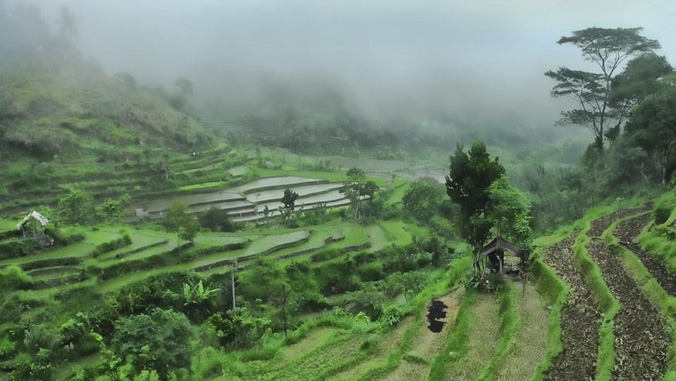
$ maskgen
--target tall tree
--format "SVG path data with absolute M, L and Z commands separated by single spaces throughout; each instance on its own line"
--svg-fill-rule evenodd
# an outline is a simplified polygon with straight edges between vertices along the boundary
M 487 214 L 488 219 L 492 221 L 496 235 L 504 237 L 524 249 L 529 249 L 531 245 L 531 229 L 530 225 L 531 215 L 531 203 L 527 196 L 510 184 L 505 176 L 492 183 L 489 189 L 490 207 Z
M 665 76 L 673 72 L 673 69 L 664 56 L 660 56 L 651 52 L 634 58 L 628 62 L 624 70 L 614 78 L 611 84 L 611 89 L 609 103 L 612 108 L 621 110 L 625 114 L 632 109 L 648 96 L 655 93 L 659 88 L 664 86 L 660 80 Z M 607 131 L 606 136 L 611 143 L 620 135 L 620 125 L 618 124 Z
M 198 223 L 194 216 L 188 213 L 188 204 L 182 201 L 174 201 L 171 205 L 163 222 L 166 229 L 177 234 L 177 239 L 178 249 L 180 253 L 180 240 L 183 239 L 189 241 L 193 241 L 199 229 Z
M 645 151 L 659 167 L 661 180 L 664 185 L 676 166 L 676 88 L 668 87 L 657 93 L 648 97 L 635 108 L 630 121 L 626 127 L 628 138 Z
M 60 219 L 66 222 L 76 224 L 85 224 L 91 221 L 95 214 L 95 209 L 93 203 L 93 196 L 84 190 L 76 189 L 72 189 L 70 193 L 62 197 L 59 201 L 59 212 L 58 212 Z
M 556 72 L 550 70 L 544 74 L 557 82 L 550 94 L 554 97 L 560 97 L 565 96 L 574 99 L 579 108 L 562 112 L 562 117 L 559 123 L 587 126 L 595 135 L 594 146 L 599 151 L 603 149 L 604 140 L 609 129 L 613 131 L 618 130 L 626 118 L 629 105 L 622 102 L 618 103 L 612 103 L 610 98 L 611 84 L 616 73 L 625 60 L 660 48 L 659 42 L 640 35 L 642 28 L 603 28 L 594 27 L 575 31 L 572 35 L 559 38 L 558 44 L 572 44 L 580 49 L 585 60 L 593 63 L 598 67 L 599 72 L 591 72 L 560 67 Z
M 446 183 L 447 193 L 453 202 L 459 205 L 461 213 L 461 235 L 474 247 L 473 254 L 475 273 L 477 273 L 480 267 L 478 253 L 482 246 L 486 243 L 493 225 L 491 220 L 486 216 L 490 203 L 490 195 L 489 190 L 492 184 L 504 175 L 505 169 L 499 162 L 497 157 L 492 161 L 484 143 L 475 142 L 469 150 L 465 153 L 463 145 L 458 145 L 455 152 L 450 158 L 450 173 L 446 177 Z
M 290 188 L 286 188 L 284 192 L 281 202 L 283 203 L 285 209 L 292 211 L 295 209 L 295 202 L 299 196 L 296 192 L 292 191 Z

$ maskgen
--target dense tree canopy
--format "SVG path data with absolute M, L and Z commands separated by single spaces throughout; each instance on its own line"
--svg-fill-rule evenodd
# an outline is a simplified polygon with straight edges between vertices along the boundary
M 664 184 L 673 171 L 676 158 L 676 88 L 670 87 L 646 98 L 634 111 L 626 129 L 630 139 L 645 151 L 659 167 L 661 175 L 661 180 Z
M 163 222 L 164 226 L 168 231 L 176 233 L 179 244 L 181 239 L 191 241 L 194 239 L 199 229 L 198 223 L 194 216 L 188 213 L 188 205 L 182 201 L 174 201 L 167 212 L 166 217 Z
M 450 159 L 450 172 L 446 179 L 447 193 L 453 202 L 460 206 L 461 214 L 461 234 L 476 248 L 481 247 L 487 240 L 491 226 L 484 220 L 480 218 L 487 210 L 490 200 L 489 189 L 492 183 L 502 177 L 506 171 L 496 157 L 492 161 L 484 143 L 475 142 L 466 153 L 462 145 L 458 145 L 455 152 Z
M 173 369 L 184 367 L 190 365 L 190 349 L 189 340 L 191 336 L 190 324 L 185 315 L 174 311 L 156 308 L 148 314 L 140 314 L 121 318 L 115 322 L 115 330 L 112 341 L 112 349 L 119 358 L 130 360 L 138 372 L 144 369 L 155 370 L 164 377 Z

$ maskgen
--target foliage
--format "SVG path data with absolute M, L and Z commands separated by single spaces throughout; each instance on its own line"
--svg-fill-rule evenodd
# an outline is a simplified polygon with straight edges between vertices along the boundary
M 95 211 L 93 204 L 93 196 L 89 193 L 80 189 L 72 189 L 68 194 L 62 197 L 59 201 L 59 215 L 60 219 L 68 223 L 85 225 L 94 219 Z
M 131 238 L 126 232 L 123 236 L 115 240 L 107 242 L 97 245 L 95 249 L 92 253 L 93 256 L 97 256 L 132 244 Z
M 193 241 L 198 231 L 199 227 L 196 218 L 187 212 L 188 206 L 185 202 L 179 201 L 173 201 L 163 222 L 163 224 L 168 231 L 176 233 L 180 245 L 180 238 L 191 242 Z
M 29 288 L 33 284 L 33 280 L 31 276 L 25 273 L 17 264 L 11 264 L 0 270 L 0 287 L 4 290 L 16 290 L 20 289 Z
M 659 167 L 661 173 L 660 178 L 663 184 L 668 181 L 676 165 L 676 89 L 669 87 L 648 97 L 636 107 L 632 113 L 631 119 L 626 128 L 629 139 L 645 151 L 653 163 Z
M 118 357 L 130 361 L 138 372 L 144 369 L 155 369 L 164 379 L 171 369 L 186 367 L 190 364 L 190 353 L 189 340 L 191 336 L 191 330 L 189 320 L 182 314 L 174 311 L 155 308 L 148 314 L 140 314 L 118 319 L 115 323 L 115 330 L 112 340 L 111 348 Z
M 557 44 L 572 44 L 580 49 L 585 60 L 593 62 L 599 68 L 600 73 L 589 72 L 561 67 L 555 72 L 549 71 L 544 74 L 557 82 L 552 91 L 552 97 L 570 97 L 578 104 L 580 108 L 562 112 L 563 117 L 559 123 L 587 126 L 595 135 L 594 147 L 598 150 L 602 150 L 604 138 L 617 136 L 619 130 L 626 117 L 631 106 L 631 102 L 611 102 L 610 95 L 611 85 L 616 71 L 626 59 L 661 48 L 657 40 L 651 40 L 640 35 L 642 28 L 603 28 L 593 27 L 585 29 L 574 31 L 572 36 L 561 37 Z
M 299 195 L 295 192 L 288 188 L 287 187 L 284 191 L 283 197 L 282 197 L 281 201 L 286 209 L 293 211 L 295 207 L 295 202 Z
M 42 349 L 52 352 L 56 350 L 62 339 L 56 329 L 46 324 L 36 324 L 31 326 L 25 331 L 24 340 L 24 344 L 29 354 L 34 357 L 38 355 Z
M 120 222 L 124 212 L 121 202 L 117 200 L 110 199 L 106 199 L 104 202 L 96 207 L 97 215 L 100 216 L 103 221 L 110 223 L 116 223 Z
M 365 172 L 361 169 L 356 167 L 352 167 L 347 172 L 348 181 L 344 183 L 344 187 L 340 190 L 350 202 L 354 214 L 354 218 L 358 218 L 360 214 L 360 206 L 363 199 L 366 198 L 373 199 L 375 193 L 378 189 L 377 185 L 372 181 L 367 179 Z
M 490 207 L 487 212 L 487 218 L 491 221 L 497 236 L 502 236 L 513 242 L 524 250 L 528 250 L 532 244 L 531 241 L 530 214 L 531 204 L 528 198 L 524 194 L 514 187 L 510 185 L 505 177 L 504 177 L 492 183 L 489 189 Z M 530 253 L 525 253 L 526 256 Z
M 228 214 L 227 210 L 211 207 L 208 211 L 201 215 L 199 218 L 200 225 L 212 231 L 229 232 L 233 232 L 242 229 L 242 224 L 236 223 L 231 220 Z
M 663 204 L 656 206 L 656 207 L 653 211 L 653 218 L 656 225 L 660 225 L 665 223 L 671 215 L 672 209 L 673 208 L 668 205 Z
M 428 222 L 438 214 L 443 200 L 444 192 L 443 186 L 433 179 L 421 179 L 412 183 L 410 187 L 406 192 L 402 199 L 403 204 L 407 214 L 424 223 Z
M 36 253 L 40 248 L 40 247 L 36 240 L 32 239 L 16 238 L 12 238 L 0 241 L 0 259 L 9 258 L 21 257 L 32 254 Z
M 278 294 L 281 293 L 282 285 L 285 281 L 285 276 L 284 272 L 274 261 L 261 258 L 257 258 L 251 266 L 249 270 L 238 275 L 239 290 L 241 294 L 250 300 L 259 299 L 263 301 L 269 301 Z

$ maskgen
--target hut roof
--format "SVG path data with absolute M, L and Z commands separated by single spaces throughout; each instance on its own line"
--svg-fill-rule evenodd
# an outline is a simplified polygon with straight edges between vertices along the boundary
M 25 216 L 23 219 L 16 227 L 17 230 L 21 230 L 23 226 L 27 221 L 31 219 L 31 218 L 36 220 L 40 223 L 42 227 L 45 227 L 49 222 L 49 220 L 37 211 L 32 211 L 32 212 Z
M 501 237 L 498 237 L 482 248 L 480 255 L 485 256 L 499 249 L 502 249 L 516 256 L 520 256 L 521 251 L 512 243 Z

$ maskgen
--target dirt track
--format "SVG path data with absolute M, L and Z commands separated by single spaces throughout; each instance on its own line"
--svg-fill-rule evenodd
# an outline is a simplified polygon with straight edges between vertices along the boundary
M 563 352 L 555 358 L 552 366 L 545 376 L 545 380 L 593 380 L 596 372 L 596 361 L 598 349 L 598 335 L 600 316 L 597 307 L 572 258 L 573 253 L 572 247 L 576 237 L 571 236 L 546 250 L 544 257 L 545 263 L 554 269 L 559 277 L 571 287 L 568 299 L 568 305 L 563 309 L 561 318 L 562 332 Z
M 592 239 L 587 248 L 590 256 L 600 268 L 604 279 L 610 290 L 621 305 L 620 309 L 615 318 L 615 324 L 614 328 L 616 357 L 613 378 L 617 380 L 658 380 L 667 370 L 667 354 L 670 344 L 670 339 L 659 311 L 650 302 L 636 283 L 626 272 L 622 264 L 621 259 L 611 253 L 607 245 L 599 239 Z M 598 235 L 608 228 L 614 218 L 621 218 L 632 213 L 632 211 L 619 211 L 613 219 L 603 218 L 593 222 L 591 231 Z
M 676 279 L 665 267 L 663 263 L 657 258 L 641 249 L 639 245 L 634 241 L 638 236 L 645 225 L 651 220 L 651 214 L 646 214 L 641 216 L 631 219 L 619 224 L 613 233 L 618 239 L 623 246 L 634 253 L 662 287 L 669 295 L 676 296 Z

